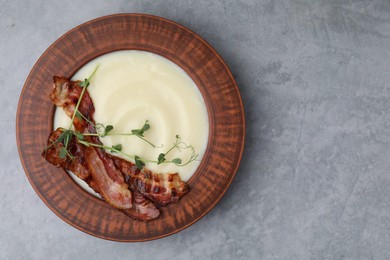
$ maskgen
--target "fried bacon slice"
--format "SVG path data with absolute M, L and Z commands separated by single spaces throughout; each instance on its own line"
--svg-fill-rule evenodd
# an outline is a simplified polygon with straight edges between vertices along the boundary
M 104 150 L 94 147 L 85 147 L 80 145 L 74 138 L 67 148 L 76 156 L 72 161 L 69 157 L 62 159 L 58 156 L 62 143 L 57 143 L 51 147 L 44 153 L 44 157 L 50 162 L 73 172 L 79 177 L 87 182 L 88 185 L 98 193 L 110 204 L 119 209 L 112 201 L 124 199 L 120 197 L 123 193 L 127 196 L 127 204 L 131 197 L 131 207 L 126 209 L 122 210 L 125 214 L 137 220 L 148 221 L 156 218 L 160 215 L 160 211 L 150 200 L 146 199 L 137 192 L 133 192 L 133 197 L 120 171 L 116 169 L 112 161 L 107 155 Z M 50 97 L 53 103 L 58 107 L 62 107 L 68 116 L 72 118 L 74 110 L 82 91 L 77 82 L 73 82 L 66 78 L 53 76 L 54 87 Z M 90 123 L 94 123 L 93 117 L 94 107 L 92 100 L 89 95 L 88 91 L 84 92 L 83 99 L 78 108 L 78 110 L 86 119 L 75 117 L 73 123 L 76 131 L 83 133 L 88 132 L 92 133 L 96 131 Z M 58 138 L 62 131 L 57 129 L 50 137 L 48 141 L 48 147 Z M 101 144 L 97 137 L 89 137 L 87 141 L 98 144 Z M 98 156 L 92 160 L 85 160 L 86 156 L 90 158 L 94 154 Z M 104 191 L 108 191 L 112 193 L 102 194 L 102 186 Z M 114 196 L 119 187 L 119 196 Z M 103 179 L 106 183 L 100 183 Z M 114 190 L 111 185 L 114 184 Z
M 85 147 L 78 143 L 74 137 L 68 144 L 68 149 L 74 157 L 72 160 L 70 157 L 60 158 L 59 155 L 59 151 L 63 146 L 62 142 L 55 142 L 62 133 L 63 129 L 57 129 L 49 135 L 48 144 L 48 148 L 41 154 L 47 161 L 57 166 L 73 172 L 77 176 L 84 181 L 97 193 L 101 194 L 98 187 L 88 169 L 86 163 L 83 152 L 82 151 Z M 160 214 L 159 209 L 149 200 L 143 197 L 139 192 L 135 191 L 132 197 L 132 208 L 121 211 L 133 219 L 146 222 L 157 218 Z
M 159 205 L 164 206 L 170 203 L 179 201 L 180 197 L 187 193 L 189 189 L 188 185 L 182 181 L 178 173 L 162 174 L 156 174 L 144 168 L 140 171 L 136 166 L 136 165 L 128 161 L 118 157 L 110 155 L 114 162 L 117 168 L 121 170 L 125 177 L 125 181 L 129 184 L 132 190 L 137 190 L 143 195 Z
M 83 154 L 82 147 L 73 140 L 68 144 L 68 149 L 74 157 L 73 161 L 70 157 L 60 158 L 59 153 L 60 149 L 64 146 L 62 142 L 55 142 L 60 136 L 63 132 L 63 130 L 58 128 L 58 129 L 51 133 L 48 139 L 47 144 L 48 148 L 43 151 L 42 155 L 47 161 L 56 166 L 61 167 L 73 172 L 78 177 L 83 180 L 90 178 L 90 174 L 87 167 Z
M 160 211 L 159 210 L 152 202 L 137 191 L 133 191 L 133 208 L 129 210 L 123 210 L 124 213 L 128 216 L 134 219 L 139 220 L 146 222 L 155 219 L 160 215 Z
M 73 139 L 68 143 L 68 149 L 74 157 L 73 159 L 67 156 L 64 158 L 59 158 L 59 153 L 60 149 L 64 146 L 62 142 L 55 142 L 63 132 L 63 129 L 58 128 L 50 134 L 47 144 L 47 149 L 42 152 L 42 157 L 52 164 L 58 167 L 61 167 L 74 173 L 78 177 L 86 182 L 95 192 L 99 193 L 96 183 L 94 182 L 90 173 L 87 167 L 85 159 L 83 153 L 82 146 Z
M 79 85 L 79 81 L 71 81 L 64 77 L 53 76 L 53 89 L 49 97 L 55 106 L 63 108 L 63 109 L 67 116 L 72 117 L 77 103 L 81 94 L 82 89 Z M 78 108 L 78 111 L 91 122 L 93 122 L 92 116 L 95 110 L 93 102 L 87 90 L 84 92 L 83 99 Z M 76 131 L 83 132 L 88 129 L 89 124 L 84 118 L 75 117 L 73 124 L 76 130 Z
M 89 171 L 102 197 L 111 205 L 119 209 L 128 209 L 132 208 L 132 195 L 121 173 L 114 165 L 112 161 L 102 149 L 95 147 L 86 147 L 82 149 L 86 164 Z M 66 114 L 70 117 L 72 117 L 79 98 L 83 89 L 79 86 L 78 82 L 73 82 L 65 78 L 55 76 L 53 79 L 54 81 L 54 87 L 50 97 L 53 103 L 58 107 L 62 107 Z M 76 131 L 83 133 L 93 128 L 88 122 L 93 122 L 92 116 L 95 110 L 92 100 L 86 90 L 78 108 L 78 111 L 88 119 L 88 121 L 80 117 L 75 117 L 74 122 L 73 123 Z M 87 141 L 98 144 L 101 144 L 97 138 L 87 137 Z

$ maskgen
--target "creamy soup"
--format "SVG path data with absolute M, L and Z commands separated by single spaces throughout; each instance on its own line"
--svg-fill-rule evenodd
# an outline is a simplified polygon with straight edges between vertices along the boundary
M 209 128 L 206 106 L 198 89 L 190 77 L 178 66 L 172 62 L 158 55 L 142 51 L 117 51 L 98 57 L 81 68 L 71 80 L 82 80 L 90 75 L 99 63 L 99 67 L 91 82 L 88 91 L 93 100 L 95 108 L 94 118 L 96 123 L 115 126 L 109 134 L 128 133 L 133 129 L 140 129 L 147 119 L 151 128 L 143 134 L 147 140 L 161 148 L 154 148 L 146 142 L 135 136 L 111 135 L 101 138 L 102 143 L 107 146 L 122 144 L 122 151 L 131 155 L 136 155 L 146 160 L 157 160 L 159 154 L 164 153 L 171 147 L 176 140 L 175 136 L 179 135 L 183 142 L 194 147 L 195 152 L 199 154 L 198 159 L 185 166 L 181 167 L 171 163 L 157 165 L 156 163 L 147 162 L 145 167 L 157 173 L 163 173 L 178 172 L 183 181 L 189 180 L 198 167 L 206 148 Z M 55 111 L 54 126 L 67 128 L 71 121 L 60 108 Z M 167 156 L 167 160 L 180 157 L 184 163 L 191 155 L 191 150 L 183 150 L 173 149 Z M 89 191 L 93 191 L 77 177 L 73 176 L 76 181 Z M 126 156 L 115 154 L 130 161 L 134 161 Z

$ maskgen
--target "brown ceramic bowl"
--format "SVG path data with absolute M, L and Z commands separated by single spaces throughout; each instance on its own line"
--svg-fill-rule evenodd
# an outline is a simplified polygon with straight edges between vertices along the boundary
M 207 42 L 190 30 L 174 22 L 159 17 L 142 14 L 117 14 L 96 19 L 85 23 L 68 32 L 51 45 L 39 59 L 29 74 L 21 94 L 18 107 L 16 128 L 18 146 L 20 158 L 29 181 L 39 196 L 50 209 L 62 219 L 79 230 L 104 239 L 120 241 L 144 241 L 160 238 L 177 232 L 193 224 L 211 210 L 226 192 L 236 173 L 243 151 L 245 131 L 244 111 L 238 88 L 232 75 L 224 61 Z M 207 149 L 200 165 L 189 182 L 191 191 L 178 202 L 162 208 L 162 216 L 148 223 L 134 221 L 103 201 L 91 195 L 78 186 L 62 168 L 56 168 L 45 161 L 40 154 L 46 143 L 49 134 L 53 129 L 53 121 L 54 107 L 48 96 L 52 88 L 52 76 L 57 75 L 70 77 L 85 64 L 98 56 L 117 50 L 140 50 L 152 52 L 168 58 L 186 71 L 198 86 L 207 106 L 210 130 Z

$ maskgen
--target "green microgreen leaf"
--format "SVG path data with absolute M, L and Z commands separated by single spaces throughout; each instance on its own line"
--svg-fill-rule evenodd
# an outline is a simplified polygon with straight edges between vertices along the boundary
M 181 164 L 182 162 L 182 160 L 180 158 L 176 158 L 172 160 L 173 163 L 177 165 Z
M 78 83 L 80 87 L 88 87 L 90 84 L 89 79 L 85 78 L 84 81 L 82 81 Z
M 132 128 L 131 133 L 139 137 L 144 137 L 143 133 L 150 129 L 150 125 L 148 120 L 146 120 L 142 128 L 140 129 L 133 129 Z
M 65 147 L 61 147 L 59 151 L 59 156 L 62 160 L 63 159 L 66 157 L 67 153 L 67 149 Z
M 158 165 L 164 162 L 165 160 L 166 162 L 165 154 L 164 153 L 160 153 L 158 157 L 157 165 L 158 163 Z
M 59 142 L 61 142 L 65 140 L 70 133 L 70 130 L 66 130 L 64 131 L 63 131 L 57 139 L 56 141 Z
M 78 82 L 78 83 L 80 87 L 84 87 L 85 83 L 85 81 L 82 81 Z
M 138 169 L 142 170 L 142 169 L 145 165 L 145 163 L 139 158 L 141 157 L 135 156 L 134 159 L 135 159 L 135 163 Z
M 133 129 L 132 128 L 131 133 L 138 136 L 143 136 L 141 130 L 139 129 Z
M 76 117 L 80 120 L 84 119 L 83 118 L 80 112 L 78 111 L 76 111 Z
M 82 133 L 78 132 L 74 132 L 74 134 L 79 140 L 83 140 L 84 139 L 84 135 Z
M 142 131 L 145 132 L 150 129 L 150 125 L 148 120 L 146 120 L 143 127 L 142 126 Z
M 114 152 L 117 152 L 122 150 L 122 145 L 120 144 L 118 144 L 111 147 L 114 148 L 110 151 Z
M 111 125 L 107 125 L 104 129 L 104 133 L 103 133 L 102 137 L 106 136 L 110 131 L 114 129 L 115 128 Z

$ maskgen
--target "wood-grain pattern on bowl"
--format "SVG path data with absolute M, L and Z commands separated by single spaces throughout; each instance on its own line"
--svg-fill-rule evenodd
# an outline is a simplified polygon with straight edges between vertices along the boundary
M 117 14 L 96 19 L 83 24 L 65 34 L 49 47 L 37 62 L 31 71 L 22 90 L 18 106 L 16 128 L 19 154 L 28 179 L 39 196 L 52 211 L 69 224 L 89 234 L 106 239 L 120 241 L 142 241 L 160 238 L 175 233 L 193 224 L 213 208 L 228 188 L 237 170 L 243 151 L 245 128 L 244 112 L 238 88 L 232 75 L 222 59 L 211 46 L 200 37 L 188 29 L 176 23 L 159 17 L 142 14 Z M 70 77 L 87 62 L 103 54 L 118 50 L 140 50 L 149 51 L 166 57 L 184 69 L 196 83 L 202 94 L 207 107 L 210 127 L 208 145 L 201 164 L 189 182 L 191 191 L 178 202 L 162 209 L 162 217 L 148 223 L 137 222 L 132 220 L 119 211 L 89 194 L 77 185 L 63 169 L 54 167 L 45 161 L 40 155 L 49 135 L 53 128 L 53 117 L 54 107 L 48 97 L 52 87 L 52 75 L 59 75 Z

